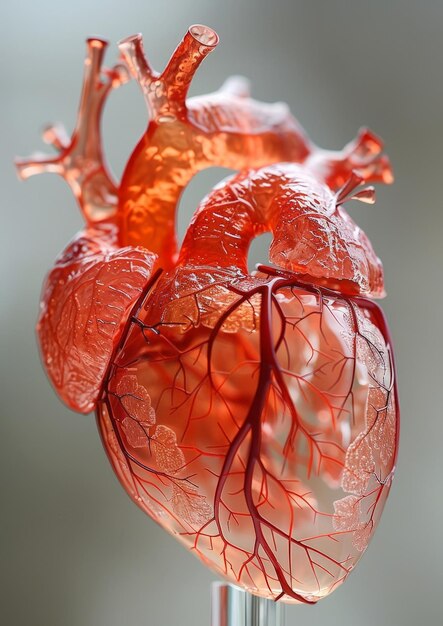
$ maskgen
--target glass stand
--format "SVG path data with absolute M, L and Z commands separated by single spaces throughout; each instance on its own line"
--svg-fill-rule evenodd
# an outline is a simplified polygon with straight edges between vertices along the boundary
M 284 605 L 276 602 L 255 596 L 231 584 L 223 582 L 213 582 L 212 587 L 211 626 L 284 626 Z

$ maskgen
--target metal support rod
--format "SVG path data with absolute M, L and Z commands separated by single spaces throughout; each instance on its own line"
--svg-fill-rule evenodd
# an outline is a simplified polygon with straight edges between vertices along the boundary
M 211 626 L 284 626 L 284 606 L 280 603 L 255 596 L 231 584 L 222 582 L 213 582 L 212 589 Z

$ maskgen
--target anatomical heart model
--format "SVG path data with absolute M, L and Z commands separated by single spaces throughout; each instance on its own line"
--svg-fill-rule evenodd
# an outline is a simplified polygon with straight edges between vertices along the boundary
M 284 104 L 265 104 L 250 98 L 245 79 L 232 77 L 214 94 L 186 99 L 191 80 L 203 59 L 219 42 L 213 30 L 200 25 L 190 27 L 162 74 L 153 70 L 145 57 L 140 34 L 121 41 L 121 62 L 111 70 L 101 67 L 107 42 L 89 38 L 83 88 L 76 127 L 71 138 L 57 125 L 45 130 L 44 139 L 56 148 L 56 156 L 20 160 L 17 165 L 22 178 L 44 171 L 60 173 L 70 185 L 82 210 L 86 225 L 58 257 L 44 284 L 37 330 L 44 365 L 57 394 L 72 409 L 85 414 L 95 409 L 103 443 L 113 468 L 125 490 L 140 507 L 213 570 L 252 593 L 287 602 L 315 603 L 342 583 L 361 557 L 378 523 L 389 491 L 396 462 L 399 417 L 392 346 L 384 316 L 373 299 L 384 296 L 383 269 L 368 239 L 343 208 L 350 199 L 373 203 L 375 190 L 366 183 L 393 181 L 380 139 L 365 129 L 340 152 L 322 151 L 310 141 Z M 149 110 L 149 125 L 129 159 L 120 183 L 115 182 L 105 165 L 100 136 L 100 120 L 107 95 L 131 77 L 139 83 Z M 176 210 L 183 190 L 196 172 L 211 166 L 223 166 L 239 172 L 211 190 L 195 212 L 179 251 L 175 233 Z M 246 257 L 252 239 L 267 231 L 273 235 L 268 258 L 250 274 Z

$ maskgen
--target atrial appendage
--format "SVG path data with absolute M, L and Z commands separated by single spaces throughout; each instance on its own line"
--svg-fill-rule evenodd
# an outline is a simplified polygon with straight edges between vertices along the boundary
M 105 102 L 111 90 L 129 79 L 126 67 L 121 63 L 110 69 L 102 69 L 103 58 L 108 43 L 104 40 L 90 37 L 87 41 L 87 52 L 85 61 L 82 91 L 76 125 L 71 139 L 61 124 L 51 125 L 44 129 L 43 138 L 46 143 L 51 145 L 59 152 L 54 156 L 36 154 L 30 158 L 16 159 L 16 165 L 19 176 L 24 179 L 36 174 L 47 172 L 56 173 L 62 176 L 70 186 L 79 204 L 87 224 L 93 224 L 104 220 L 111 221 L 115 216 L 117 205 L 117 186 L 112 177 L 105 162 L 102 145 L 100 123 Z

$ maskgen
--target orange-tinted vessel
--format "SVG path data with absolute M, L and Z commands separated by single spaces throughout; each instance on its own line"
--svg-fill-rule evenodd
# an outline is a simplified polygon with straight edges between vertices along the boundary
M 57 156 L 18 161 L 22 177 L 43 171 L 60 172 L 72 187 L 85 218 L 85 227 L 58 258 L 44 285 L 38 331 L 44 365 L 58 394 L 72 409 L 85 413 L 95 409 L 103 443 L 116 474 L 133 501 L 215 571 L 255 594 L 287 602 L 313 603 L 332 592 L 346 578 L 364 552 L 380 518 L 392 481 L 397 456 L 399 412 L 393 353 L 386 321 L 374 298 L 384 296 L 383 268 L 369 241 L 342 206 L 351 199 L 373 203 L 375 190 L 367 183 L 392 181 L 391 169 L 379 139 L 366 129 L 340 152 L 323 151 L 312 144 L 284 104 L 264 104 L 251 99 L 245 79 L 232 77 L 214 94 L 187 99 L 188 88 L 201 61 L 219 43 L 216 33 L 206 26 L 191 26 L 162 73 L 154 72 L 145 57 L 140 34 L 121 41 L 122 61 L 110 71 L 101 68 L 106 41 L 88 39 L 84 83 L 77 124 L 71 139 L 57 126 L 46 130 L 44 138 L 58 149 Z M 107 94 L 131 77 L 138 81 L 149 109 L 149 124 L 126 166 L 121 182 L 115 183 L 104 162 L 100 137 L 100 118 Z M 188 228 L 181 249 L 177 249 L 175 219 L 181 193 L 197 171 L 213 166 L 230 167 L 239 173 L 219 184 L 200 204 Z M 248 249 L 253 238 L 267 231 L 273 234 L 268 259 L 251 274 L 247 267 Z

